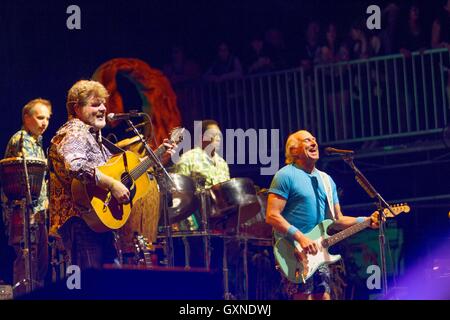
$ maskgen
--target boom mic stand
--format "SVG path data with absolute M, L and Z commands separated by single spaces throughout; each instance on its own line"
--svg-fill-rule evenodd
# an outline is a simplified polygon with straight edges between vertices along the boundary
M 378 201 L 377 206 L 377 210 L 379 214 L 378 218 L 379 222 L 379 245 L 380 251 L 381 269 L 382 275 L 384 296 L 386 297 L 388 289 L 387 276 L 386 264 L 385 247 L 385 222 L 384 209 L 389 210 L 395 217 L 395 214 L 390 206 L 376 190 L 362 173 L 355 165 L 353 161 L 353 154 L 343 154 L 342 157 L 343 161 L 347 163 L 355 173 L 355 179 L 371 198 L 377 198 Z
M 162 191 L 162 198 L 164 226 L 166 238 L 164 247 L 166 252 L 167 266 L 170 267 L 174 266 L 173 243 L 168 208 L 169 190 L 176 189 L 176 185 L 173 179 L 168 173 L 160 161 L 158 157 L 148 145 L 143 136 L 139 132 L 136 127 L 131 120 L 127 119 L 126 121 L 129 126 L 132 130 L 139 138 L 143 145 L 148 155 L 155 165 L 155 168 L 157 175 L 160 179 L 158 179 L 159 185 Z

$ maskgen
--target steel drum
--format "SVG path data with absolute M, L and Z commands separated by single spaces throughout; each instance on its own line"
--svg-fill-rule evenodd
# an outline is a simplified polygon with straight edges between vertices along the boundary
M 8 199 L 9 200 L 21 200 L 26 197 L 27 187 L 24 185 L 25 181 L 25 175 L 23 158 L 19 157 L 13 157 L 0 160 L 0 175 L 3 191 Z M 43 182 L 47 168 L 47 161 L 42 159 L 29 157 L 26 160 L 28 174 L 30 186 L 30 190 L 32 199 L 38 199 L 41 191 Z
M 254 216 L 241 225 L 241 230 L 249 236 L 260 238 L 271 239 L 272 237 L 272 226 L 265 222 L 266 218 L 266 214 L 268 193 L 268 189 L 263 189 L 257 192 L 257 198 L 259 203 L 259 207 L 249 207 L 248 210 L 251 211 L 253 210 Z
M 211 210 L 210 218 L 220 218 L 234 210 L 244 206 L 258 204 L 258 202 L 256 190 L 252 180 L 247 178 L 234 178 L 232 179 L 212 186 L 210 190 L 214 206 L 216 210 Z
M 190 177 L 179 174 L 174 173 L 170 173 L 170 175 L 174 181 L 177 189 L 177 191 L 172 192 L 172 206 L 169 207 L 169 215 L 170 223 L 173 224 L 181 221 L 187 218 L 195 212 L 199 207 L 199 201 L 196 195 L 196 185 L 194 180 Z

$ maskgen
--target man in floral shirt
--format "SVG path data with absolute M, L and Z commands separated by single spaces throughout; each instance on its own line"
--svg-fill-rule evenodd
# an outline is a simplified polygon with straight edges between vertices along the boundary
M 117 255 L 115 248 L 114 236 L 113 232 L 97 233 L 90 229 L 86 223 L 81 217 L 82 211 L 73 201 L 71 190 L 71 183 L 74 178 L 86 184 L 94 184 L 104 189 L 109 189 L 119 203 L 129 202 L 130 192 L 121 182 L 101 173 L 97 168 L 107 162 L 112 154 L 105 146 L 101 134 L 101 130 L 106 124 L 106 109 L 105 105 L 108 93 L 104 86 L 98 82 L 87 80 L 80 80 L 72 86 L 68 93 L 66 105 L 69 120 L 60 128 L 52 139 L 49 151 L 50 183 L 50 234 L 59 233 L 73 265 L 78 265 L 81 269 L 90 268 L 101 268 L 103 263 L 115 263 Z
M 23 157 L 24 154 L 27 159 L 38 159 L 47 162 L 42 145 L 42 135 L 48 127 L 49 121 L 51 114 L 51 103 L 47 100 L 38 98 L 31 101 L 26 104 L 22 111 L 22 117 L 23 127 L 11 137 L 7 146 L 5 154 L 5 158 Z M 34 287 L 38 287 L 43 286 L 48 266 L 48 247 L 46 223 L 47 216 L 46 211 L 48 207 L 47 183 L 44 177 L 40 194 L 38 198 L 32 202 L 33 211 L 30 220 L 31 226 L 32 260 L 32 279 Z M 5 224 L 10 245 L 14 247 L 16 253 L 16 257 L 13 267 L 13 282 L 16 284 L 25 279 L 25 262 L 21 245 L 23 241 L 23 213 L 20 205 L 7 199 L 6 195 L 2 194 L 4 217 Z M 16 296 L 26 292 L 24 285 L 20 285 L 15 288 L 14 295 Z
M 118 263 L 117 244 L 113 232 L 95 233 L 81 217 L 85 210 L 75 204 L 72 197 L 71 186 L 74 178 L 85 184 L 93 184 L 106 190 L 110 190 L 113 197 L 120 203 L 127 203 L 130 198 L 130 191 L 119 181 L 95 169 L 106 163 L 117 149 L 113 150 L 112 145 L 102 138 L 101 130 L 106 124 L 106 109 L 105 105 L 108 93 L 105 87 L 99 82 L 87 80 L 80 80 L 72 86 L 68 93 L 66 105 L 69 120 L 60 128 L 52 139 L 49 151 L 50 183 L 50 233 L 61 235 L 64 246 L 69 255 L 71 265 L 78 265 L 81 269 L 92 268 L 101 268 L 104 263 Z M 173 152 L 174 145 L 165 141 L 166 151 L 162 158 L 167 160 Z

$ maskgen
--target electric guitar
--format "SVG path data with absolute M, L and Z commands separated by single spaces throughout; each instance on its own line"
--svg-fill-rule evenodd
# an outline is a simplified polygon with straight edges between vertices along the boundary
M 328 229 L 335 221 L 328 219 L 318 224 L 314 229 L 305 235 L 316 243 L 318 248 L 318 253 L 314 255 L 302 253 L 302 249 L 300 245 L 297 241 L 285 238 L 281 238 L 277 240 L 274 246 L 274 254 L 277 266 L 285 277 L 290 281 L 297 284 L 301 282 L 305 283 L 317 270 L 321 265 L 335 263 L 341 259 L 341 255 L 332 255 L 328 253 L 328 248 L 346 238 L 369 227 L 371 223 L 371 218 L 365 221 L 352 226 L 331 236 L 328 233 Z M 391 206 L 395 216 L 403 212 L 408 213 L 411 209 L 406 203 L 401 205 Z M 295 255 L 295 247 L 304 258 L 299 261 Z M 390 211 L 385 208 L 384 213 L 385 217 L 394 217 Z
M 138 155 L 130 151 L 125 152 L 114 156 L 107 161 L 104 165 L 97 167 L 101 172 L 123 183 L 130 190 L 130 201 L 121 205 L 113 196 L 109 190 L 105 190 L 93 184 L 83 184 L 78 180 L 74 179 L 71 186 L 72 196 L 76 205 L 84 209 L 82 216 L 90 228 L 96 232 L 102 232 L 119 229 L 126 223 L 130 215 L 131 209 L 138 200 L 145 196 L 149 189 L 151 180 L 146 171 L 155 164 L 148 156 L 141 160 Z M 172 130 L 170 136 L 170 142 L 174 144 L 182 142 L 184 129 L 177 127 Z M 165 152 L 166 147 L 162 145 L 154 152 L 159 158 Z

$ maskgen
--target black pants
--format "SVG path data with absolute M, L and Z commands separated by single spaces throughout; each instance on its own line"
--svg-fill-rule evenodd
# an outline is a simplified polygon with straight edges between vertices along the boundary
M 70 258 L 69 264 L 79 266 L 81 270 L 91 268 L 100 269 L 105 264 L 115 263 L 117 260 L 117 251 L 116 251 L 114 235 L 112 232 L 98 233 L 91 230 L 83 219 L 77 217 L 73 217 L 68 220 L 60 227 L 58 232 L 61 236 L 66 250 Z

